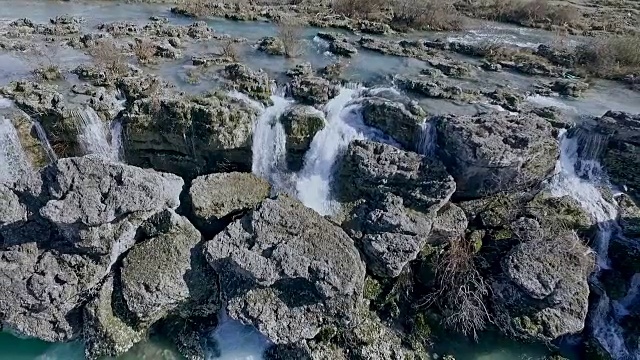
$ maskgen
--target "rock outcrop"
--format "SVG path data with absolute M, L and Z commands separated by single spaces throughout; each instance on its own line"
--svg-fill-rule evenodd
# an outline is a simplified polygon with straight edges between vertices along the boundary
M 461 198 L 477 198 L 505 191 L 512 191 L 537 185 L 552 173 L 559 154 L 558 142 L 553 136 L 551 127 L 544 119 L 532 114 L 521 114 L 513 115 L 495 112 L 470 116 L 461 116 L 449 115 L 436 117 L 431 120 L 436 122 L 438 145 L 438 154 L 456 180 L 457 188 L 456 197 Z
M 329 101 L 332 98 L 338 95 L 339 91 L 339 87 L 330 83 L 328 80 L 319 77 L 311 76 L 307 76 L 303 77 L 297 77 L 292 80 L 288 88 L 290 93 L 293 98 L 302 103 L 308 105 L 323 105 Z
M 42 171 L 42 185 L 31 186 L 31 190 L 20 188 L 11 189 L 3 188 L 3 195 L 9 211 L 0 218 L 2 277 L 6 282 L 0 301 L 3 324 L 20 334 L 50 341 L 66 341 L 77 337 L 82 330 L 82 305 L 87 298 L 97 291 L 119 257 L 134 244 L 137 230 L 141 223 L 155 213 L 178 206 L 183 180 L 175 176 L 108 162 L 92 157 L 62 159 Z
M 455 189 L 455 184 L 440 162 L 412 152 L 406 152 L 385 144 L 363 141 L 353 141 L 350 145 L 340 167 L 336 186 L 340 201 L 358 203 L 360 198 L 366 200 L 352 210 L 343 226 L 361 248 L 366 257 L 368 269 L 377 276 L 386 277 L 397 277 L 409 261 L 414 260 L 429 238 L 433 223 L 438 211 L 448 202 Z M 442 234 L 436 234 L 434 241 L 438 241 Z
M 594 266 L 594 257 L 574 234 L 566 233 L 564 235 L 551 239 L 536 239 L 526 240 L 515 246 L 502 261 L 503 276 L 492 284 L 494 302 L 498 316 L 497 321 L 500 328 L 508 335 L 531 341 L 552 341 L 564 335 L 577 333 L 583 330 L 587 313 L 589 293 L 588 277 Z
M 379 91 L 361 100 L 362 107 L 361 110 L 363 118 L 365 124 L 379 129 L 383 131 L 406 148 L 413 149 L 415 143 L 419 136 L 421 129 L 421 125 L 425 120 L 427 114 L 417 103 L 390 90 L 388 91 Z
M 193 180 L 189 193 L 189 202 L 194 223 L 203 232 L 205 236 L 219 232 L 231 221 L 230 217 L 241 216 L 245 212 L 254 208 L 269 196 L 271 188 L 268 182 L 250 173 L 223 173 L 201 176 Z
M 251 166 L 251 141 L 254 123 L 258 111 L 244 102 L 219 93 L 194 97 L 169 95 L 158 98 L 143 98 L 134 102 L 129 110 L 124 115 L 123 127 L 127 135 L 123 143 L 127 162 L 136 166 L 147 167 L 170 172 L 189 178 L 223 169 L 249 170 Z
M 324 128 L 325 124 L 324 114 L 320 111 L 310 106 L 298 105 L 293 105 L 286 110 L 279 119 L 284 128 L 286 136 L 287 164 L 290 170 L 295 171 L 299 170 L 302 166 L 304 156 L 309 148 L 316 133 Z
M 205 245 L 207 259 L 219 276 L 223 298 L 228 302 L 227 311 L 231 317 L 253 325 L 276 344 L 289 344 L 315 337 L 323 326 L 349 323 L 363 287 L 365 268 L 351 240 L 341 229 L 297 201 L 280 195 L 277 199 L 267 199 L 256 209 L 234 222 Z

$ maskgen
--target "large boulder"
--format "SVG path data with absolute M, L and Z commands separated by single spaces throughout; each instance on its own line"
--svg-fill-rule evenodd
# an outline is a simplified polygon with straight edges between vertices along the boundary
M 220 173 L 202 176 L 193 180 L 189 193 L 191 212 L 194 223 L 206 236 L 215 234 L 225 227 L 231 219 L 225 222 L 225 218 L 241 215 L 244 212 L 254 208 L 270 195 L 271 188 L 268 182 L 250 173 L 243 173 L 233 172 L 231 173 Z
M 234 89 L 243 92 L 256 99 L 265 103 L 270 104 L 271 88 L 271 83 L 266 73 L 261 70 L 259 71 L 254 71 L 242 64 L 238 63 L 234 63 L 226 66 L 222 75 L 230 81 Z
M 366 141 L 352 141 L 338 171 L 338 177 L 335 184 L 339 201 L 357 204 L 344 222 L 343 227 L 357 243 L 365 255 L 369 270 L 379 277 L 395 277 L 399 275 L 406 264 L 415 259 L 429 238 L 433 223 L 438 211 L 448 202 L 455 189 L 455 183 L 444 167 L 439 161 L 414 153 L 404 151 L 388 145 Z M 439 228 L 432 241 L 439 241 L 442 235 Z
M 358 252 L 351 240 L 342 230 L 299 202 L 286 196 L 280 196 L 276 199 L 267 199 L 256 209 L 234 222 L 205 245 L 205 252 L 210 265 L 218 272 L 223 299 L 228 301 L 227 310 L 231 317 L 254 326 L 276 344 L 290 344 L 301 340 L 314 338 L 325 325 L 348 325 L 363 288 L 365 268 Z
M 445 115 L 434 118 L 437 130 L 438 154 L 456 180 L 457 188 L 456 197 L 461 198 L 477 198 L 501 192 L 525 189 L 537 185 L 553 172 L 559 154 L 558 141 L 552 136 L 552 128 L 544 119 L 532 114 L 521 114 L 511 115 L 501 111 L 470 116 Z
M 421 131 L 421 125 L 425 120 L 427 114 L 416 102 L 412 101 L 405 97 L 400 96 L 392 91 L 380 91 L 372 95 L 361 100 L 362 108 L 361 108 L 363 119 L 365 124 L 382 130 L 406 148 L 413 149 L 415 143 Z
M 319 77 L 311 76 L 307 76 L 303 77 L 295 77 L 289 85 L 289 91 L 292 97 L 303 104 L 310 105 L 324 105 L 332 98 L 338 95 L 339 91 L 339 87 L 330 83 L 328 80 Z
M 124 139 L 124 147 L 125 157 L 128 163 L 143 167 L 148 167 L 178 174 L 184 177 L 192 178 L 205 173 L 210 173 L 222 170 L 249 170 L 251 166 L 251 142 L 254 122 L 257 116 L 257 111 L 243 101 L 232 98 L 221 92 L 194 97 L 169 95 L 156 98 L 143 98 L 134 102 L 131 107 L 123 116 L 123 130 L 127 135 Z
M 156 212 L 178 206 L 183 180 L 173 175 L 162 174 L 121 164 L 110 163 L 98 158 L 85 157 L 62 159 L 44 169 L 41 174 L 42 182 L 40 186 L 12 188 L 0 188 L 0 197 L 7 206 L 0 220 L 0 237 L 2 244 L 0 251 L 0 278 L 4 285 L 0 297 L 0 310 L 3 324 L 17 333 L 50 341 L 66 341 L 76 338 L 82 330 L 82 304 L 98 290 L 114 264 L 136 241 L 137 230 L 142 222 Z
M 200 246 L 201 234 L 187 219 L 170 210 L 166 210 L 148 219 L 141 227 L 142 236 L 146 239 L 135 245 L 124 258 L 120 274 L 122 298 L 129 313 L 136 324 L 152 324 L 170 314 L 184 317 L 197 316 L 202 317 L 215 314 L 220 305 L 217 301 L 217 288 L 213 274 L 204 257 Z
M 502 275 L 496 278 L 492 285 L 497 324 L 501 330 L 510 336 L 531 341 L 551 341 L 565 335 L 578 333 L 583 330 L 588 309 L 589 291 L 588 277 L 595 267 L 593 254 L 574 233 L 566 233 L 552 239 L 535 239 L 522 242 L 514 247 L 502 261 Z
M 280 118 L 280 122 L 285 130 L 286 138 L 287 162 L 290 170 L 295 171 L 299 170 L 302 166 L 304 156 L 309 148 L 316 133 L 324 128 L 325 124 L 324 114 L 320 111 L 310 106 L 298 105 L 293 105 L 286 110 Z

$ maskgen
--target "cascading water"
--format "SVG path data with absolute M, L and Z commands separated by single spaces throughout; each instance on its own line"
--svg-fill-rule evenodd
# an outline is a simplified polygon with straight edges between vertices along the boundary
M 430 156 L 434 155 L 436 147 L 437 135 L 436 131 L 435 126 L 431 121 L 425 120 L 421 125 L 421 130 L 418 136 L 416 144 L 416 152 L 426 156 Z
M 16 129 L 9 119 L 0 116 L 0 184 L 7 183 L 15 181 L 21 177 L 31 169 L 29 162 L 22 148 Z
M 121 134 L 122 126 L 118 123 L 112 124 L 111 130 L 109 136 L 105 125 L 93 108 L 86 106 L 82 109 L 77 109 L 74 114 L 78 121 L 79 130 L 78 141 L 83 150 L 87 154 L 94 154 L 109 160 L 118 161 L 120 153 Z
M 329 101 L 325 107 L 327 122 L 326 126 L 316 134 L 304 159 L 304 165 L 298 176 L 296 184 L 297 197 L 304 205 L 313 209 L 324 216 L 335 212 L 337 203 L 330 198 L 331 183 L 334 165 L 339 154 L 343 152 L 352 140 L 361 139 L 376 139 L 382 142 L 395 143 L 380 131 L 366 126 L 363 122 L 359 104 L 350 103 L 361 90 L 355 89 L 342 88 L 338 96 Z
M 292 102 L 280 96 L 273 95 L 271 98 L 273 105 L 263 110 L 254 127 L 252 146 L 252 172 L 256 175 L 271 182 L 275 186 L 281 182 L 281 174 L 287 170 L 282 168 L 286 165 L 286 135 L 283 127 L 279 120 L 280 116 Z
M 597 254 L 598 270 L 609 269 L 611 265 L 608 256 L 609 243 L 619 229 L 617 222 L 617 207 L 603 197 L 597 185 L 606 185 L 602 177 L 603 172 L 596 156 L 601 149 L 603 139 L 595 137 L 579 144 L 579 137 L 570 137 L 564 132 L 560 137 L 561 153 L 556 169 L 557 173 L 550 183 L 550 190 L 553 196 L 570 196 L 579 202 L 582 207 L 589 213 L 597 224 L 598 230 L 594 248 Z M 604 290 L 597 290 L 599 297 L 598 301 L 591 315 L 591 328 L 594 336 L 608 353 L 615 359 L 640 359 L 640 349 L 628 349 L 625 343 L 622 329 L 618 324 L 618 320 L 624 313 L 625 302 L 612 302 Z M 599 270 L 593 275 L 591 280 L 595 289 L 602 289 L 599 279 Z M 634 292 L 637 287 L 632 287 L 627 297 L 635 298 Z M 634 281 L 640 281 L 634 277 Z
M 57 161 L 57 156 L 53 150 L 49 142 L 48 138 L 44 129 L 39 121 L 35 120 L 34 119 L 33 123 L 38 139 L 46 153 L 48 158 L 51 163 Z
M 211 332 L 210 337 L 216 342 L 212 348 L 212 353 L 207 355 L 207 359 L 226 360 L 262 360 L 264 352 L 271 344 L 269 340 L 252 326 L 245 325 L 238 321 L 232 319 L 222 310 L 218 317 L 218 326 Z

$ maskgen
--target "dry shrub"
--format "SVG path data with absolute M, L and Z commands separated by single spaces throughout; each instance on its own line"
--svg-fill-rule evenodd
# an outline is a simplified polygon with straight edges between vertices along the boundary
M 578 45 L 575 50 L 576 62 L 588 71 L 598 76 L 613 77 L 637 71 L 640 71 L 640 34 L 633 36 L 614 36 L 596 39 L 584 44 Z
M 156 53 L 157 48 L 155 44 L 151 41 L 147 39 L 136 39 L 135 43 L 132 48 L 133 52 L 139 61 L 140 63 L 144 64 L 152 62 Z
M 292 19 L 283 18 L 276 22 L 278 38 L 283 42 L 285 57 L 293 58 L 302 55 L 303 50 L 302 45 L 302 36 L 303 28 L 300 23 Z
M 227 39 L 222 41 L 219 47 L 218 56 L 226 58 L 234 62 L 240 62 L 240 57 L 236 42 L 232 39 Z
M 386 0 L 334 0 L 331 5 L 332 9 L 337 13 L 353 18 L 361 18 L 366 19 L 377 18 L 377 14 L 382 12 L 386 5 Z
M 490 318 L 488 309 L 485 305 L 486 299 L 489 294 L 489 287 L 477 269 L 475 263 L 475 250 L 473 244 L 463 239 L 451 241 L 445 250 L 435 256 L 433 260 L 433 265 L 436 281 L 435 291 L 426 297 L 425 305 L 436 305 L 441 311 L 443 315 L 443 326 L 471 337 L 477 338 L 478 332 L 484 329 Z
M 493 4 L 489 7 L 489 17 L 497 20 L 508 21 L 523 24 L 548 23 L 555 25 L 569 25 L 578 23 L 581 16 L 580 12 L 576 7 L 569 5 L 553 5 L 549 4 L 548 0 L 495 0 Z
M 99 39 L 96 43 L 89 51 L 89 54 L 93 57 L 95 62 L 105 67 L 105 69 L 114 75 L 123 75 L 127 73 L 129 69 L 127 61 L 122 49 L 118 47 L 116 43 L 111 39 Z
M 462 29 L 464 22 L 462 17 L 454 7 L 452 2 L 445 0 L 392 0 L 393 23 L 396 28 L 409 28 L 421 30 L 437 30 L 441 31 Z

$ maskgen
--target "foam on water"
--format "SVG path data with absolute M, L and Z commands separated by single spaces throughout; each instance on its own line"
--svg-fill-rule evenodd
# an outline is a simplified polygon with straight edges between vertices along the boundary
M 13 106 L 13 102 L 10 100 L 0 96 L 0 109 L 7 108 Z
M 549 106 L 553 106 L 573 113 L 579 113 L 576 107 L 567 104 L 554 97 L 545 96 L 539 95 L 534 95 L 532 96 L 527 96 L 526 100 L 534 104 L 545 107 Z
M 31 170 L 30 164 L 22 148 L 16 129 L 9 119 L 0 116 L 0 184 L 5 183 L 13 182 L 20 178 L 27 172 Z
M 120 123 L 116 123 L 112 124 L 110 131 L 107 131 L 107 127 L 97 114 L 94 109 L 89 106 L 85 106 L 84 108 L 75 110 L 74 114 L 78 122 L 78 141 L 85 154 L 92 154 L 97 155 L 103 158 L 115 161 L 119 161 L 120 157 L 121 135 L 122 128 Z
M 272 343 L 252 326 L 245 325 L 238 321 L 230 318 L 223 310 L 219 315 L 219 324 L 209 336 L 214 340 L 215 345 L 211 352 L 207 357 L 208 360 L 262 360 L 264 353 Z
M 273 183 L 278 179 L 278 174 L 286 170 L 286 164 L 285 160 L 286 152 L 286 135 L 283 127 L 278 118 L 283 114 L 286 109 L 292 102 L 280 96 L 273 95 L 271 98 L 273 105 L 264 109 L 254 126 L 252 146 L 252 172 L 258 176 Z

